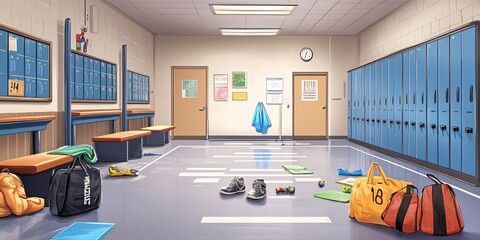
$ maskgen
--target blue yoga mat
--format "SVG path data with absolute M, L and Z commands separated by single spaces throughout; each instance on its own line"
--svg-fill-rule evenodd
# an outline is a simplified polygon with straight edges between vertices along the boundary
M 97 240 L 101 239 L 114 227 L 115 223 L 110 223 L 88 222 L 75 222 L 51 238 L 51 240 Z

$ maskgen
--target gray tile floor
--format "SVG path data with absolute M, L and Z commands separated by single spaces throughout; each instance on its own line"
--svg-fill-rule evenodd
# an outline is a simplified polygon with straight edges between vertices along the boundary
M 123 167 L 133 167 L 142 170 L 140 176 L 132 178 L 112 178 L 107 175 L 107 164 L 97 164 L 103 171 L 103 204 L 98 210 L 76 216 L 61 218 L 51 215 L 47 208 L 33 215 L 20 217 L 9 217 L 0 219 L 0 239 L 48 239 L 73 222 L 84 221 L 113 222 L 117 226 L 103 239 L 279 239 L 439 239 L 422 233 L 404 234 L 387 227 L 359 223 L 348 218 L 348 204 L 327 201 L 314 198 L 313 194 L 321 190 L 315 182 L 296 182 L 295 178 L 306 178 L 289 175 L 281 171 L 230 171 L 237 169 L 280 169 L 282 164 L 289 164 L 278 160 L 298 160 L 290 164 L 301 164 L 316 172 L 308 178 L 321 178 L 326 181 L 326 186 L 322 189 L 341 190 L 341 185 L 333 183 L 342 177 L 336 174 L 336 168 L 341 167 L 351 169 L 360 168 L 366 173 L 371 162 L 378 160 L 389 177 L 411 181 L 420 189 L 432 182 L 421 175 L 432 171 L 384 155 L 343 140 L 313 142 L 309 145 L 297 146 L 276 146 L 266 145 L 267 142 L 249 142 L 254 145 L 235 145 L 230 142 L 212 141 L 173 141 L 164 147 L 156 148 L 145 148 L 146 152 L 163 153 L 161 157 L 151 156 L 116 165 Z M 435 173 L 443 180 L 457 187 L 456 192 L 466 225 L 464 231 L 460 234 L 441 239 L 480 239 L 480 229 L 477 224 L 480 219 L 480 189 L 440 174 Z M 248 192 L 255 177 L 273 181 L 293 181 L 293 183 L 267 183 L 267 199 L 256 201 L 246 200 L 246 194 L 227 196 L 218 194 L 219 188 L 227 184 L 233 175 L 244 176 Z M 332 223 L 201 223 L 203 217 L 328 217 Z M 275 198 L 275 187 L 284 187 L 293 184 L 296 188 L 295 198 Z M 261 158 L 247 154 L 263 152 L 273 153 L 270 161 L 257 161 Z M 192 183 L 197 178 L 220 178 L 218 183 Z M 217 176 L 196 177 L 192 176 L 178 176 L 184 173 L 216 173 Z M 187 170 L 187 168 L 225 168 L 225 170 Z M 296 153 L 294 158 L 289 158 L 287 153 Z

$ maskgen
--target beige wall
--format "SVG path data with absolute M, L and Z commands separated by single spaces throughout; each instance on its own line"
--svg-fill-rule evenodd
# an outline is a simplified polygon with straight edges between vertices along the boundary
M 0 0 L 0 23 L 52 42 L 52 54 L 51 58 L 52 66 L 52 103 L 6 102 L 0 101 L 0 113 L 9 112 L 48 112 L 63 111 L 63 35 L 65 18 L 70 17 L 72 21 L 72 49 L 75 48 L 75 34 L 79 33 L 80 28 L 83 24 L 83 15 L 84 11 L 83 0 Z M 88 32 L 86 36 L 90 41 L 91 45 L 88 50 L 88 54 L 117 64 L 118 74 L 118 80 L 121 80 L 120 68 L 121 56 L 121 45 L 128 44 L 128 69 L 150 76 L 153 81 L 154 75 L 154 34 L 140 26 L 102 0 L 87 0 L 87 7 L 88 13 L 92 4 L 99 8 L 99 32 L 95 34 Z M 115 104 L 74 104 L 72 108 L 76 110 L 85 109 L 119 109 L 121 106 L 120 101 Z M 154 104 L 146 105 L 131 104 L 128 108 L 151 108 Z M 121 88 L 116 92 L 121 93 Z M 121 96 L 116 96 L 119 101 Z
M 480 20 L 480 1 L 476 0 L 410 0 L 406 4 L 364 30 L 359 34 L 360 44 L 360 65 L 375 60 L 396 51 L 416 44 L 424 41 L 430 38 L 475 20 Z
M 265 102 L 265 77 L 284 77 L 283 135 L 292 135 L 292 108 L 286 108 L 292 97 L 292 72 L 329 72 L 329 134 L 335 136 L 346 135 L 347 127 L 347 110 L 346 99 L 343 93 L 348 70 L 358 65 L 358 42 L 357 37 L 330 37 L 326 36 L 310 37 L 232 37 L 210 36 L 156 36 L 155 65 L 156 72 L 155 97 L 156 123 L 171 124 L 171 66 L 209 66 L 208 80 L 209 128 L 209 135 L 260 135 L 250 126 L 255 106 L 260 101 Z M 231 102 L 231 71 L 246 71 L 248 75 L 248 102 Z M 229 102 L 213 102 L 213 74 L 228 74 L 229 80 Z M 273 126 L 269 130 L 268 135 L 278 135 L 280 106 L 267 105 L 267 110 Z M 299 56 L 300 49 L 309 46 L 314 52 L 314 59 L 309 62 L 303 62 Z

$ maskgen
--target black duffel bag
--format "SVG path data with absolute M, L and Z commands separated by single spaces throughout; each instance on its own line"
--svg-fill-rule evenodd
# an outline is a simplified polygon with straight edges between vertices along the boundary
M 99 208 L 101 201 L 101 174 L 100 169 L 93 167 L 82 159 L 77 156 L 68 168 L 56 170 L 51 180 L 49 191 L 50 212 L 54 215 L 59 216 L 69 216 L 93 210 Z

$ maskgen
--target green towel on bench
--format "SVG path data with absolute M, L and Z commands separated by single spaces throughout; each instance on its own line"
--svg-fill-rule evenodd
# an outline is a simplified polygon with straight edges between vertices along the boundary
M 49 152 L 46 154 L 59 155 L 68 155 L 74 157 L 79 157 L 83 159 L 89 163 L 94 163 L 97 161 L 97 157 L 94 149 L 89 145 L 83 144 L 85 145 L 65 146 L 61 147 L 55 150 Z
M 283 165 L 282 167 L 288 172 L 292 174 L 312 174 L 314 173 L 305 167 L 301 165 Z
M 350 194 L 337 191 L 329 190 L 325 190 L 327 191 L 324 191 L 314 194 L 314 197 L 324 199 L 338 202 L 347 203 L 350 201 Z

